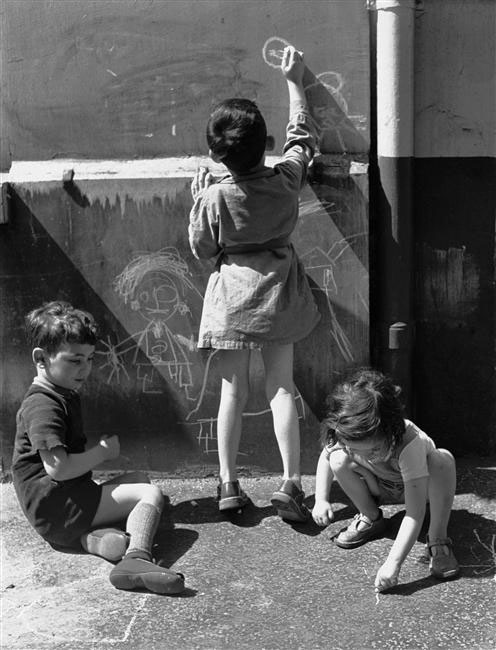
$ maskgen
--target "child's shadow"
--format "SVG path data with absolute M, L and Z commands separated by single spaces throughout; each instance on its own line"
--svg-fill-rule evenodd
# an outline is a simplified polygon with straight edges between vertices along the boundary
M 220 522 L 228 520 L 236 526 L 245 527 L 251 527 L 259 525 L 264 518 L 274 515 L 274 510 L 272 506 L 266 506 L 258 507 L 250 500 L 244 508 L 237 510 L 219 511 L 218 502 L 214 497 L 203 497 L 205 498 L 192 499 L 178 503 L 171 507 L 171 516 L 175 522 L 194 524 L 199 524 Z
M 166 496 L 166 502 L 153 543 L 153 555 L 156 563 L 162 566 L 169 568 L 173 566 L 182 556 L 184 556 L 197 540 L 199 536 L 197 531 L 186 528 L 176 528 L 172 515 L 172 507 L 168 501 Z M 183 592 L 177 595 L 177 597 L 191 597 L 197 594 L 196 590 L 186 588 Z
M 496 574 L 496 550 L 495 546 L 496 530 L 496 522 L 464 509 L 454 509 L 451 513 L 449 529 L 453 543 L 453 551 L 460 566 L 459 578 L 489 578 Z M 384 593 L 407 596 L 419 591 L 436 585 L 440 582 L 431 576 L 427 576 L 409 583 L 401 584 Z M 385 537 L 391 540 L 395 539 L 406 511 L 402 510 L 394 514 L 388 521 L 388 526 Z M 419 536 L 418 541 L 425 543 L 429 524 L 429 509 L 426 514 Z M 416 559 L 417 562 L 428 567 L 429 557 L 427 549 L 423 549 Z
M 205 498 L 193 499 L 181 502 L 173 506 L 171 516 L 175 522 L 194 524 L 214 523 L 229 520 L 233 525 L 243 528 L 258 526 L 266 517 L 276 517 L 276 509 L 271 505 L 258 506 L 250 499 L 247 505 L 240 510 L 218 511 L 218 501 L 212 497 Z M 293 522 L 288 520 L 284 521 L 297 532 L 311 536 L 316 536 L 324 530 L 315 524 L 311 518 L 308 522 Z M 314 496 L 305 498 L 304 504 L 311 510 L 314 504 Z

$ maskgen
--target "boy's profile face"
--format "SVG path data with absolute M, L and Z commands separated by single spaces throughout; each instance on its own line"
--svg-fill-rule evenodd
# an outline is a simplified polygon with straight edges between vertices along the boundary
M 33 351 L 33 355 L 39 376 L 60 387 L 76 391 L 79 390 L 91 372 L 94 355 L 95 346 L 89 344 L 69 343 L 67 342 L 62 344 L 56 352 L 49 354 L 38 348 Z

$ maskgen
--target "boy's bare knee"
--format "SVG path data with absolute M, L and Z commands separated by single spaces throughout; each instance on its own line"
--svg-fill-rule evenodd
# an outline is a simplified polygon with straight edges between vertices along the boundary
M 141 501 L 149 503 L 160 509 L 163 507 L 164 501 L 164 497 L 161 490 L 158 486 L 149 483 L 147 484 L 142 484 L 141 494 Z

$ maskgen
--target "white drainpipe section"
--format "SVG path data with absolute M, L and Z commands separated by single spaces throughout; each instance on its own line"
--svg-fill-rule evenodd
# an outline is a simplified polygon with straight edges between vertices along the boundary
M 411 409 L 411 363 L 414 333 L 413 294 L 414 282 L 413 197 L 414 119 L 414 58 L 415 0 L 376 0 L 368 5 L 375 13 L 377 100 L 377 159 L 378 175 L 374 210 L 376 217 L 376 241 L 377 283 L 376 296 L 378 328 L 377 336 L 378 362 L 381 368 L 392 375 L 403 387 L 407 404 Z
M 377 70 L 377 142 L 378 156 L 395 157 L 409 157 L 414 155 L 414 28 L 416 0 L 375 0 L 375 8 L 377 15 L 377 50 L 376 54 Z

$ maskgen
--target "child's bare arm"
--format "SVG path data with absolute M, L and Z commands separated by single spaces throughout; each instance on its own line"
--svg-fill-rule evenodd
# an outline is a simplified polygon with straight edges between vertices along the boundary
M 315 494 L 315 504 L 312 513 L 313 519 L 318 525 L 325 526 L 331 522 L 334 516 L 329 498 L 333 475 L 327 456 L 323 449 L 319 457 L 316 473 Z
M 405 501 L 406 513 L 401 524 L 396 538 L 385 562 L 380 568 L 375 579 L 375 586 L 377 592 L 393 587 L 397 584 L 399 572 L 403 563 L 418 537 L 425 515 L 427 496 L 428 477 L 418 478 L 405 482 Z
M 292 46 L 285 47 L 281 64 L 281 70 L 287 81 L 288 86 L 289 98 L 290 103 L 298 101 L 306 104 L 306 99 L 302 81 L 305 68 L 305 64 L 303 60 L 303 53 L 298 51 Z
M 60 481 L 68 480 L 83 475 L 105 461 L 113 459 L 118 457 L 120 453 L 120 446 L 118 436 L 102 437 L 97 445 L 81 453 L 76 453 L 68 454 L 63 446 L 58 446 L 49 450 L 45 449 L 40 450 L 39 453 L 45 469 L 48 475 L 55 480 Z

